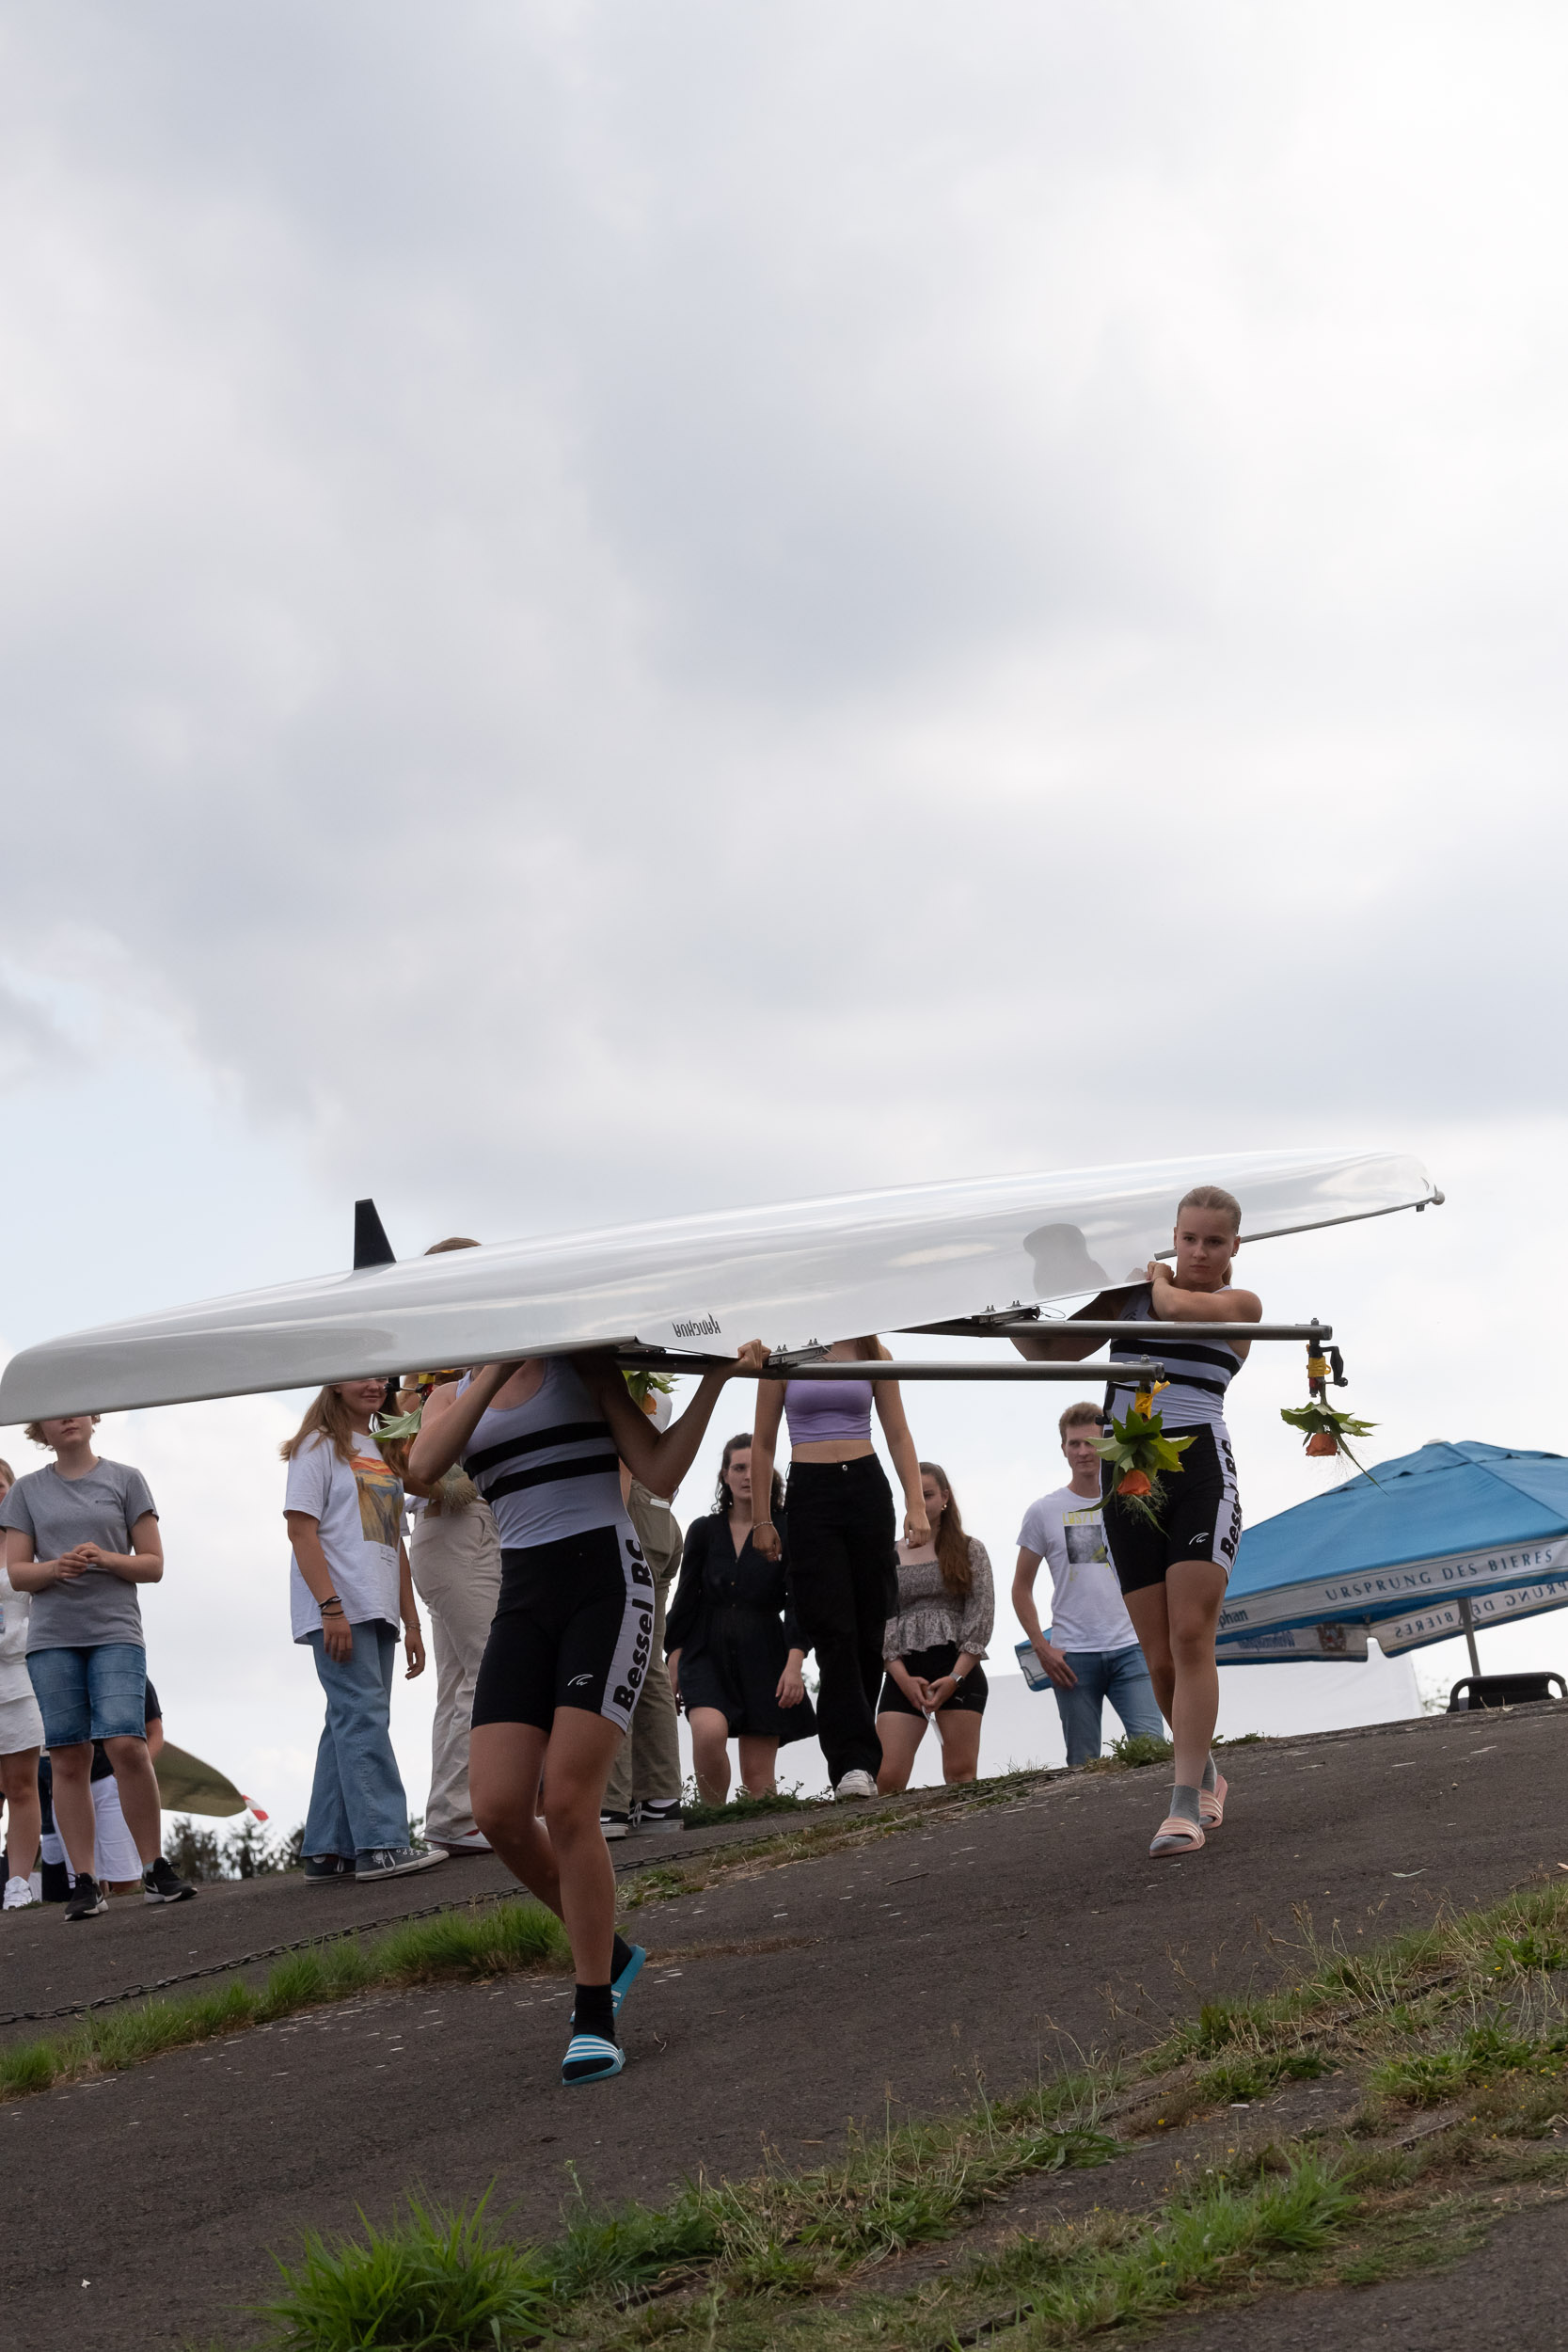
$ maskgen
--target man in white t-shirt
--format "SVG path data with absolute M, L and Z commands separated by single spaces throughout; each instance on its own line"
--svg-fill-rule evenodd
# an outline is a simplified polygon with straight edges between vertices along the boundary
M 1103 1416 L 1100 1406 L 1082 1402 L 1069 1407 L 1058 1422 L 1061 1442 L 1071 1478 L 1069 1485 L 1031 1503 L 1022 1522 L 1012 1596 L 1015 1613 L 1054 1690 L 1070 1767 L 1101 1756 L 1103 1704 L 1108 1699 L 1129 1736 L 1166 1737 L 1145 1661 L 1124 1603 L 1104 1538 L 1101 1489 L 1101 1459 L 1093 1441 L 1101 1434 Z M 1034 1596 L 1035 1581 L 1042 1560 L 1050 1565 L 1053 1592 L 1050 1634 L 1041 1631 Z

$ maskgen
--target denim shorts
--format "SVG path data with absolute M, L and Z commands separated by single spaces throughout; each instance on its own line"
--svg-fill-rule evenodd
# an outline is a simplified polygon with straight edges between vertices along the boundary
M 97 1740 L 146 1736 L 147 1668 L 145 1647 L 137 1644 L 109 1643 L 88 1647 L 48 1648 L 30 1653 L 25 1661 L 43 1720 L 45 1745 L 52 1750 Z

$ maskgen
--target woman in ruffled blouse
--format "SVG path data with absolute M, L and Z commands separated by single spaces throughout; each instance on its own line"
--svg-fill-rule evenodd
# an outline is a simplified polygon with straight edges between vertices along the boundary
M 966 1532 L 946 1474 L 936 1462 L 919 1464 L 931 1538 L 923 1545 L 898 1544 L 898 1613 L 888 1620 L 883 1647 L 886 1671 L 877 1721 L 884 1756 L 878 1784 L 880 1794 L 904 1790 L 928 1722 L 934 1719 L 942 1749 L 943 1778 L 949 1784 L 974 1781 L 977 1775 L 981 1721 L 989 1691 L 982 1664 L 994 1619 L 993 1580 L 986 1547 Z

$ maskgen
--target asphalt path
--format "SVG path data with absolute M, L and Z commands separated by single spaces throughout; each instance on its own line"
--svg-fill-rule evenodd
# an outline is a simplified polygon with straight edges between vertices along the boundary
M 273 2284 L 268 2249 L 290 2249 L 302 2229 L 352 2230 L 357 2209 L 385 2219 L 407 2188 L 456 2201 L 488 2187 L 519 2233 L 551 2232 L 577 2176 L 592 2199 L 665 2198 L 688 2173 L 746 2177 L 769 2147 L 786 2163 L 812 2164 L 840 2145 L 847 2123 L 923 2114 L 973 2096 L 977 2074 L 999 2092 L 1085 2052 L 1137 2045 L 1211 1994 L 1275 1983 L 1302 1967 L 1308 1934 L 1375 1938 L 1449 1904 L 1485 1903 L 1568 1860 L 1561 1795 L 1568 1711 L 1535 1708 L 1502 1716 L 1436 1718 L 1232 1751 L 1228 1821 L 1201 1855 L 1153 1866 L 1145 1850 L 1164 1806 L 1155 1772 L 1059 1775 L 989 1808 L 928 1811 L 895 1837 L 749 1874 L 638 1911 L 633 1927 L 653 1960 L 623 2017 L 629 2065 L 616 2083 L 567 2093 L 557 2083 L 570 1988 L 544 1977 L 364 1998 L 0 2109 L 5 2163 L 3 2338 L 17 2352 L 122 2352 L 251 2336 L 242 2307 Z M 69 1928 L 55 1912 L 0 1936 L 8 2010 L 149 1977 L 148 1954 L 221 1956 L 337 1927 L 354 1897 L 258 1881 L 163 1912 L 136 1910 Z M 404 1883 L 406 1911 L 490 1884 L 495 1865 L 457 1863 Z

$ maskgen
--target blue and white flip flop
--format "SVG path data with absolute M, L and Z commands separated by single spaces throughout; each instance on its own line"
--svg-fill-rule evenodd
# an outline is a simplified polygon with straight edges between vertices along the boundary
M 630 1948 L 629 1958 L 620 1973 L 610 1983 L 614 2014 L 618 2018 L 626 1996 L 645 1964 L 647 1956 L 644 1947 L 634 1944 Z
M 611 2078 L 621 2073 L 626 2061 L 626 2055 L 616 2042 L 593 2034 L 574 2034 L 562 2062 L 562 2080 L 564 2087 L 573 2087 Z

